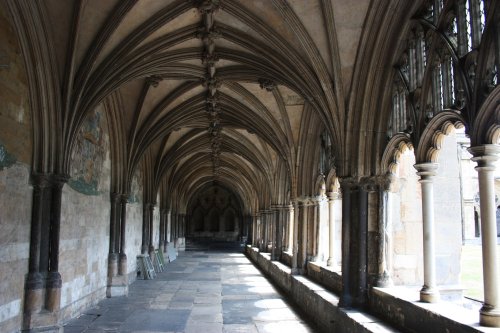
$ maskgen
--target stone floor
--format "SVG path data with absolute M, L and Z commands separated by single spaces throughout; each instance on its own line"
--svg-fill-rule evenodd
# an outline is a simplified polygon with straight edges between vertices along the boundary
M 180 254 L 179 258 L 166 266 L 166 271 L 159 274 L 155 280 L 138 280 L 130 286 L 128 297 L 119 297 L 106 299 L 100 302 L 97 307 L 87 311 L 79 317 L 67 323 L 64 327 L 64 333 L 89 332 L 181 332 L 190 333 L 235 332 L 248 333 L 275 332 L 315 332 L 316 330 L 301 317 L 261 273 L 251 263 L 243 254 L 220 251 L 187 251 Z

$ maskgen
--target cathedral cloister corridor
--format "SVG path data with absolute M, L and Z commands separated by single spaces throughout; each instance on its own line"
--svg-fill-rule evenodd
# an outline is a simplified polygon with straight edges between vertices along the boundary
M 171 331 L 286 331 L 311 329 L 283 300 L 290 300 L 320 331 L 343 333 L 376 333 L 395 330 L 406 333 L 497 333 L 500 329 L 500 133 L 500 0 L 0 0 L 0 333 L 61 333 L 68 330 Z M 235 253 L 207 251 L 232 242 L 242 246 Z M 279 296 L 257 272 L 256 268 L 286 296 Z M 202 302 L 218 302 L 209 307 Z

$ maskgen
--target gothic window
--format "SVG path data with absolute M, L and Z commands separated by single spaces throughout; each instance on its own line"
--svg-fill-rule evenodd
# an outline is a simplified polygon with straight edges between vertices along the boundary
M 420 29 L 417 34 L 416 53 L 416 63 L 417 81 L 417 85 L 421 86 L 423 78 L 425 69 L 426 60 L 425 49 L 425 47 L 424 32 Z
M 407 94 L 408 92 L 401 78 L 402 74 L 395 81 L 393 86 L 392 105 L 392 110 L 391 117 L 389 121 L 388 130 L 387 134 L 389 138 L 398 133 L 405 132 L 411 132 L 411 118 L 408 111 L 407 102 Z

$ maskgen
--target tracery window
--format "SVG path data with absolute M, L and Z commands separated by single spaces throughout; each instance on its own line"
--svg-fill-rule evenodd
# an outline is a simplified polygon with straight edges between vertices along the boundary
M 407 38 L 407 46 L 401 55 L 396 71 L 404 84 L 405 94 L 401 94 L 401 82 L 394 85 L 392 93 L 392 112 L 388 124 L 388 139 L 397 133 L 406 132 L 417 125 L 411 121 L 425 124 L 438 113 L 444 110 L 455 110 L 461 112 L 468 112 L 467 104 L 468 92 L 476 85 L 477 55 L 477 50 L 480 46 L 482 35 L 484 31 L 489 1 L 485 0 L 428 0 L 425 5 L 420 18 L 416 20 Z M 489 67 L 485 81 L 486 89 L 490 91 L 498 84 L 498 60 Z M 421 95 L 422 91 L 426 96 Z

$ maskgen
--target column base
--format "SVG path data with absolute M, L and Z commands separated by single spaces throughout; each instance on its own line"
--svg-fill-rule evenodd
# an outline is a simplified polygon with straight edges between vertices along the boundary
M 300 275 L 300 270 L 297 268 L 292 268 L 291 271 L 291 275 Z
M 57 272 L 50 272 L 48 275 L 46 285 L 46 304 L 45 306 L 47 310 L 51 312 L 58 311 L 60 308 L 60 300 L 61 296 L 62 280 L 61 275 Z
M 125 253 L 120 253 L 119 257 L 118 272 L 119 275 L 127 275 L 127 257 Z
M 392 287 L 394 284 L 391 277 L 387 272 L 383 272 L 381 275 L 377 276 L 377 278 L 375 282 L 375 286 L 378 287 L 383 288 Z
M 27 276 L 25 289 L 24 310 L 24 314 L 36 313 L 40 311 L 43 307 L 45 302 L 44 295 L 45 290 L 44 287 L 44 283 L 42 275 L 38 273 L 31 273 Z
M 327 266 L 330 267 L 334 267 L 336 264 L 334 259 L 330 258 L 328 258 L 327 262 Z
M 118 255 L 115 253 L 110 253 L 108 256 L 108 277 L 110 278 L 116 276 L 118 273 Z
M 154 262 L 156 256 L 154 247 L 150 247 L 149 249 L 149 253 L 148 253 L 152 261 Z
M 63 328 L 58 325 L 58 316 L 59 312 L 53 312 L 43 309 L 37 312 L 24 312 L 23 317 L 22 328 L 21 332 L 63 332 Z
M 492 307 L 487 305 L 483 305 L 483 306 L 480 310 L 480 325 L 482 326 L 493 327 L 500 327 L 500 309 L 496 308 L 492 308 Z
M 127 296 L 128 294 L 128 276 L 126 275 L 119 275 L 108 279 L 108 283 L 106 291 L 106 295 L 108 298 L 120 296 Z
M 431 303 L 435 303 L 439 301 L 440 300 L 440 296 L 439 291 L 435 288 L 430 288 L 426 286 L 424 286 L 420 292 L 420 301 L 422 302 Z

